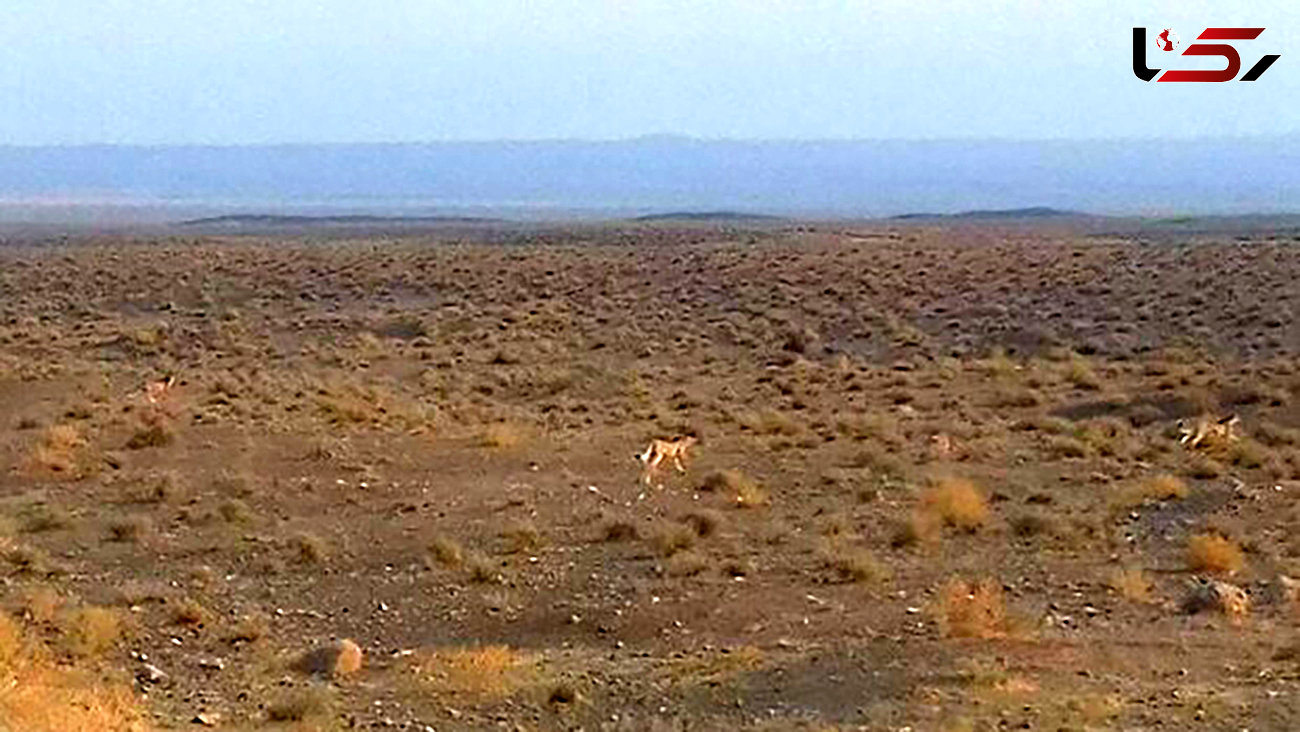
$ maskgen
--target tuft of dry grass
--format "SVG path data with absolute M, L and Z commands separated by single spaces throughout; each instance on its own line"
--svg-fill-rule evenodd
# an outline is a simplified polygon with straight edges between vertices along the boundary
M 924 546 L 933 546 L 939 543 L 942 537 L 942 531 L 943 519 L 936 514 L 918 508 L 905 520 L 898 523 L 891 538 L 891 545 L 897 548 Z
M 76 730 L 112 730 L 116 732 L 143 732 L 149 728 L 145 712 L 137 703 L 134 694 L 128 685 L 85 668 L 56 663 L 45 645 L 25 636 L 19 624 L 7 615 L 0 615 L 0 672 L 6 679 L 6 688 L 0 695 L 0 727 L 27 732 L 70 732 Z
M 1168 474 L 1161 474 L 1145 479 L 1140 485 L 1141 495 L 1158 500 L 1185 499 L 1191 491 L 1184 481 L 1176 476 Z
M 975 532 L 986 523 L 988 516 L 988 506 L 983 494 L 972 482 L 961 478 L 948 477 L 940 479 L 921 495 L 919 511 L 939 518 L 943 524 L 968 532 Z
M 693 547 L 699 535 L 695 529 L 684 524 L 665 521 L 656 525 L 648 534 L 647 541 L 654 550 L 660 555 L 667 558 L 672 556 L 679 552 Z
M 74 610 L 64 616 L 60 623 L 65 634 L 69 651 L 74 655 L 82 658 L 96 656 L 113 647 L 123 635 L 124 626 L 122 615 L 114 609 L 95 606 L 85 606 Z
M 666 564 L 664 569 L 669 576 L 678 577 L 692 577 L 703 573 L 708 569 L 709 561 L 705 556 L 693 550 L 685 550 L 673 554 Z
M 463 567 L 471 581 L 480 584 L 503 582 L 503 577 L 498 564 L 482 553 L 475 551 L 467 551 L 464 557 Z
M 147 424 L 143 425 L 136 429 L 125 444 L 126 449 L 137 450 L 154 447 L 163 447 L 172 443 L 175 438 L 175 433 L 167 423 L 161 420 L 154 420 Z
M 707 538 L 716 534 L 724 522 L 723 516 L 716 511 L 705 509 L 690 512 L 682 518 L 682 522 L 693 529 L 700 538 Z
M 47 624 L 53 622 L 63 604 L 63 597 L 53 588 L 43 586 L 29 587 L 23 594 L 21 602 L 22 614 L 24 618 L 30 622 L 38 624 Z
M 941 588 L 932 610 L 944 636 L 954 638 L 979 638 L 983 639 L 1004 637 L 1010 629 L 1002 586 L 990 578 L 975 584 L 954 577 Z
M 635 540 L 639 538 L 640 534 L 635 525 L 629 521 L 619 520 L 610 520 L 602 526 L 600 535 L 602 540 L 606 542 L 618 542 Z
M 204 623 L 210 614 L 198 601 L 191 599 L 187 599 L 174 606 L 172 614 L 172 619 L 175 624 L 196 626 Z
M 876 583 L 888 579 L 890 575 L 889 569 L 878 561 L 872 552 L 864 548 L 837 546 L 827 550 L 825 554 L 826 565 L 835 572 L 842 581 L 860 583 Z
M 500 530 L 500 536 L 505 542 L 504 551 L 508 553 L 532 552 L 539 548 L 543 541 L 541 533 L 533 522 L 525 520 L 513 520 Z
M 80 477 L 87 472 L 88 467 L 83 453 L 88 444 L 77 425 L 71 424 L 58 424 L 46 429 L 31 450 L 25 462 L 25 466 L 28 472 L 39 475 L 55 475 L 73 478 Z
M 266 713 L 269 722 L 289 722 L 322 721 L 330 714 L 333 704 L 332 698 L 325 688 L 318 686 L 312 686 L 305 689 L 298 689 L 287 693 L 267 706 Z
M 1139 568 L 1119 568 L 1114 571 L 1108 580 L 1108 586 L 1121 597 L 1134 602 L 1143 603 L 1149 603 L 1153 601 L 1152 588 L 1152 581 L 1145 571 Z
M 224 501 L 218 505 L 218 513 L 225 522 L 233 524 L 247 524 L 252 522 L 254 515 L 252 510 L 247 503 L 240 499 L 236 498 L 232 498 Z
M 1240 548 L 1231 540 L 1217 533 L 1196 534 L 1188 539 L 1187 556 L 1190 571 L 1194 571 L 1233 575 L 1244 566 L 1244 557 Z
M 465 551 L 462 545 L 454 539 L 446 535 L 438 534 L 430 541 L 429 550 L 434 560 L 445 567 L 454 568 L 460 566 L 465 558 Z
M 521 425 L 510 422 L 498 422 L 489 425 L 483 429 L 478 438 L 478 442 L 482 447 L 497 449 L 508 449 L 517 447 L 527 442 L 527 430 Z
M 328 560 L 329 554 L 328 545 L 325 540 L 316 535 L 309 532 L 301 532 L 294 535 L 290 541 L 290 545 L 297 561 L 302 564 L 321 564 Z
M 111 522 L 108 527 L 109 535 L 112 541 L 127 543 L 139 543 L 149 538 L 152 533 L 152 524 L 146 516 L 133 516 L 118 519 Z
M 491 645 L 477 648 L 460 648 L 439 650 L 417 665 L 417 671 L 427 686 L 437 693 L 469 697 L 478 700 L 503 699 L 537 682 L 538 671 L 534 660 L 529 656 L 504 645 Z

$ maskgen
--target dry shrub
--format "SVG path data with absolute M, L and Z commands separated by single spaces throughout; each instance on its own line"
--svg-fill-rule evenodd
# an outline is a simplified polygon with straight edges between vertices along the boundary
M 1117 498 L 1118 507 L 1125 509 L 1140 505 L 1150 500 L 1161 501 L 1173 500 L 1186 498 L 1190 494 L 1190 489 L 1186 482 L 1176 476 L 1169 474 L 1159 474 L 1128 485 L 1120 489 Z
M 1097 390 L 1101 388 L 1101 382 L 1089 363 L 1081 358 L 1073 358 L 1065 369 L 1064 379 L 1077 388 L 1085 390 Z
M 1244 566 L 1244 558 L 1241 549 L 1231 540 L 1217 533 L 1206 533 L 1192 536 L 1188 541 L 1187 552 L 1189 568 L 1193 571 L 1200 571 L 1221 574 L 1234 574 Z
M 696 530 L 687 525 L 665 521 L 660 523 L 653 528 L 647 537 L 648 542 L 662 557 L 671 557 L 678 552 L 693 547 L 698 536 Z
M 1160 500 L 1181 499 L 1187 497 L 1190 491 L 1188 485 L 1181 479 L 1171 474 L 1162 474 L 1145 479 L 1140 485 L 1141 494 L 1146 497 Z
M 470 580 L 476 583 L 494 583 L 501 582 L 503 578 L 500 568 L 495 562 L 485 555 L 476 551 L 467 551 L 464 558 L 463 566 Z
M 683 517 L 682 522 L 693 529 L 699 537 L 706 538 L 715 535 L 724 521 L 722 515 L 712 510 L 705 509 L 692 512 Z
M 153 447 L 163 447 L 172 443 L 175 438 L 175 434 L 168 421 L 161 417 L 156 415 L 145 420 L 133 433 L 125 445 L 126 449 L 137 450 Z
M 708 474 L 699 488 L 705 492 L 717 492 L 728 493 L 732 495 L 737 506 L 743 508 L 749 508 L 768 505 L 769 497 L 766 491 L 755 481 L 740 470 L 730 469 Z
M 124 626 L 122 615 L 114 609 L 94 606 L 85 606 L 72 611 L 65 616 L 60 623 L 65 634 L 69 652 L 80 657 L 89 657 L 98 655 L 113 647 L 122 636 Z
M 152 504 L 168 502 L 177 502 L 184 499 L 187 493 L 182 485 L 178 475 L 173 471 L 161 471 L 147 474 L 130 483 L 123 492 L 123 501 L 131 503 Z
M 291 539 L 290 545 L 297 561 L 303 564 L 320 564 L 326 561 L 329 555 L 328 546 L 325 540 L 314 534 L 307 532 L 300 532 Z
M 247 643 L 255 643 L 268 635 L 269 627 L 266 618 L 259 615 L 250 615 L 239 618 L 222 636 L 223 641 L 230 644 Z
M 1188 468 L 1188 474 L 1192 477 L 1197 479 L 1206 480 L 1214 479 L 1220 477 L 1224 472 L 1224 466 L 1216 460 L 1206 455 L 1198 454 L 1192 458 L 1191 463 Z
M 690 577 L 698 575 L 707 570 L 709 564 L 706 557 L 693 550 L 686 550 L 675 553 L 666 563 L 665 570 L 669 576 L 678 577 Z
M 505 541 L 505 553 L 533 552 L 542 545 L 542 535 L 533 522 L 525 520 L 514 520 L 507 524 L 500 532 L 500 537 Z
M 63 604 L 63 598 L 57 591 L 48 587 L 39 586 L 28 588 L 23 594 L 21 605 L 23 617 L 30 622 L 40 624 L 51 623 L 56 617 Z
M 975 584 L 955 578 L 945 584 L 941 589 L 935 602 L 934 612 L 943 636 L 957 638 L 993 638 L 1006 636 L 1009 626 L 1002 586 L 990 578 Z
M 1152 581 L 1145 571 L 1139 568 L 1120 568 L 1115 570 L 1108 580 L 1108 586 L 1120 596 L 1128 600 L 1140 603 L 1149 603 L 1153 600 L 1152 591 Z
M 704 687 L 715 688 L 733 681 L 736 677 L 760 669 L 764 663 L 764 654 L 759 648 L 752 646 L 743 646 L 726 651 L 706 651 L 674 658 L 656 671 L 663 681 L 674 687 Z
M 943 519 L 936 514 L 918 508 L 907 520 L 901 522 L 895 527 L 891 540 L 891 545 L 897 548 L 920 546 L 934 546 L 941 540 Z
M 128 543 L 139 543 L 149 538 L 152 533 L 152 525 L 147 517 L 139 516 L 131 516 L 112 521 L 108 527 L 110 539 L 114 541 Z
M 634 524 L 628 521 L 620 520 L 611 520 L 603 525 L 601 532 L 601 537 L 603 541 L 610 542 L 618 542 L 635 540 L 639 538 L 639 532 Z
M 209 613 L 200 603 L 192 599 L 187 599 L 177 604 L 173 609 L 172 618 L 174 623 L 184 625 L 198 625 L 202 624 L 207 620 Z
M 432 539 L 429 545 L 429 550 L 435 560 L 440 564 L 446 567 L 453 568 L 460 566 L 465 558 L 465 551 L 462 545 L 454 539 L 440 533 Z
M 1017 537 L 1027 539 L 1042 535 L 1050 535 L 1057 534 L 1061 528 L 1058 523 L 1052 516 L 1045 514 L 1032 512 L 1018 515 L 1010 519 L 1009 524 L 1013 534 Z
M 252 522 L 254 515 L 252 510 L 246 502 L 237 498 L 234 498 L 223 501 L 218 507 L 218 512 L 222 519 L 228 523 L 237 524 L 247 524 Z
M 68 511 L 62 507 L 45 504 L 35 504 L 24 509 L 21 513 L 21 530 L 26 533 L 40 533 L 69 528 L 72 523 L 72 518 Z
M 28 472 L 40 475 L 56 475 L 77 478 L 84 476 L 89 470 L 88 457 L 84 454 L 87 442 L 76 425 L 70 424 L 62 424 L 49 427 L 33 447 L 25 462 Z
M 762 435 L 772 435 L 799 436 L 803 431 L 803 426 L 786 414 L 772 409 L 766 409 L 742 419 L 742 426 Z
M 921 495 L 919 510 L 937 517 L 946 525 L 968 532 L 974 532 L 984 525 L 988 517 L 988 505 L 982 493 L 972 482 L 961 478 L 947 477 L 940 479 Z
M 858 548 L 838 546 L 827 550 L 825 558 L 826 563 L 843 581 L 850 582 L 877 583 L 886 580 L 890 575 L 888 568 L 881 564 L 872 552 L 864 548 Z
M 85 667 L 56 664 L 45 647 L 34 640 L 25 637 L 19 625 L 6 615 L 0 615 L 0 672 L 6 680 L 4 692 L 0 693 L 0 728 L 26 732 L 70 732 L 84 730 L 112 730 L 116 732 L 143 732 L 149 728 L 144 710 L 140 708 L 130 687 Z
M 527 441 L 527 431 L 523 426 L 510 422 L 499 422 L 488 425 L 479 435 L 479 444 L 484 447 L 498 449 L 506 449 L 518 447 Z
M 466 696 L 478 699 L 498 699 L 507 697 L 536 681 L 537 670 L 533 658 L 503 645 L 494 645 L 478 648 L 441 649 L 419 665 L 418 670 L 422 678 L 437 693 Z
M 273 722 L 289 722 L 322 721 L 331 713 L 332 699 L 327 690 L 319 686 L 313 686 L 308 688 L 293 690 L 270 704 L 266 710 L 267 720 Z

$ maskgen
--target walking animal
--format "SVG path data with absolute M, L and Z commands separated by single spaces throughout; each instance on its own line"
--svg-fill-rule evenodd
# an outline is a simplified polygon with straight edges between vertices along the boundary
M 688 435 L 669 440 L 653 440 L 644 452 L 636 456 L 643 464 L 642 481 L 648 485 L 662 463 L 667 459 L 671 458 L 678 472 L 685 474 L 686 469 L 682 461 L 687 455 L 688 450 L 698 442 L 698 438 L 692 435 Z

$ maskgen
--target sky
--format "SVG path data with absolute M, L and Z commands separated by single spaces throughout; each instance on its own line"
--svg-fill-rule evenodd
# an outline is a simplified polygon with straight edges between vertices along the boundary
M 1300 133 L 1300 2 L 1006 0 L 1001 2 L 697 0 L 223 0 L 8 0 L 0 14 L 0 144 L 258 144 L 530 139 L 617 139 L 664 134 L 736 139 L 1060 139 L 1213 137 Z M 1144 84 L 1131 73 L 1131 29 L 1145 25 L 1152 37 L 1147 57 L 1150 67 L 1211 68 L 1218 62 L 1157 51 L 1153 34 L 1171 26 L 1187 45 L 1206 26 L 1264 26 L 1259 40 L 1238 42 L 1245 70 L 1266 52 L 1283 56 L 1257 83 Z

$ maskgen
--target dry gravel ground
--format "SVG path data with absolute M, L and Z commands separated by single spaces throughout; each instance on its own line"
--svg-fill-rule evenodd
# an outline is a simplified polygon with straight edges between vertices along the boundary
M 14 681 L 0 690 L 0 726 L 17 730 L 216 729 L 492 729 L 677 730 L 1292 729 L 1300 727 L 1300 645 L 1294 576 L 1300 577 L 1300 374 L 1297 370 L 1300 255 L 1288 238 L 1247 235 L 1156 241 L 1029 228 L 665 226 L 279 238 L 94 239 L 0 247 L 0 669 Z M 634 455 L 651 439 L 694 431 L 702 437 L 685 476 L 666 470 L 662 487 L 642 488 Z M 1179 445 L 1177 420 L 1240 414 L 1240 439 Z M 178 383 L 155 405 L 139 390 L 169 373 Z

